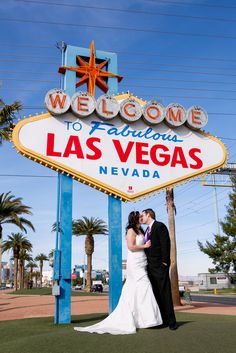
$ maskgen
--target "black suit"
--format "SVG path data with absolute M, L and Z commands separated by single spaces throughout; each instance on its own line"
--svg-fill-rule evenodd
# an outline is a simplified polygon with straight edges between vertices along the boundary
M 144 250 L 145 251 L 147 258 L 148 265 L 147 269 L 149 278 L 152 285 L 153 291 L 161 312 L 163 324 L 170 326 L 174 326 L 176 322 L 171 292 L 171 288 L 169 275 L 170 257 L 170 242 L 169 233 L 167 228 L 164 224 L 160 222 L 154 221 L 151 228 L 150 238 L 151 240 L 151 247 Z M 164 265 L 164 263 L 168 265 Z

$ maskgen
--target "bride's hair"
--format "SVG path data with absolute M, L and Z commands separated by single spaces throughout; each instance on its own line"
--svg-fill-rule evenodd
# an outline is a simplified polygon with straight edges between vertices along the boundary
M 129 214 L 128 218 L 128 222 L 126 228 L 126 234 L 128 230 L 129 229 L 133 229 L 136 234 L 142 233 L 143 234 L 145 233 L 140 225 L 139 216 L 140 218 L 140 213 L 137 211 L 133 211 Z

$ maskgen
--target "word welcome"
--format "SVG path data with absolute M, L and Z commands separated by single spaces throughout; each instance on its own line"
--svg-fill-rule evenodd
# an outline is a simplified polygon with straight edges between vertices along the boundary
M 90 116 L 95 111 L 100 118 L 104 120 L 111 120 L 119 114 L 121 118 L 126 122 L 131 123 L 137 122 L 141 118 L 149 125 L 154 125 L 159 124 L 163 121 L 171 127 L 178 127 L 186 123 L 191 129 L 201 129 L 207 124 L 208 118 L 207 114 L 204 109 L 198 106 L 192 106 L 187 110 L 181 105 L 177 103 L 172 103 L 165 107 L 156 101 L 153 100 L 146 103 L 134 97 L 131 97 L 124 99 L 120 102 L 114 97 L 107 95 L 100 96 L 96 102 L 95 98 L 86 92 L 76 92 L 71 98 L 63 90 L 57 89 L 53 89 L 48 92 L 45 97 L 45 104 L 48 111 L 54 115 L 62 115 L 70 109 L 77 116 L 84 118 Z

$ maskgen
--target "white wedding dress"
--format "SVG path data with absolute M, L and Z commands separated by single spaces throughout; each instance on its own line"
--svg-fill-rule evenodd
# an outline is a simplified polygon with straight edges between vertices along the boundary
M 109 333 L 114 335 L 131 334 L 135 333 L 137 328 L 146 328 L 160 325 L 162 324 L 162 320 L 160 312 L 152 290 L 151 284 L 148 277 L 146 268 L 147 266 L 147 261 L 145 253 L 143 250 L 133 252 L 128 249 L 127 264 L 127 277 L 117 306 L 115 309 L 107 318 L 100 322 L 91 326 L 83 327 L 75 327 L 74 329 L 78 331 L 102 334 L 105 333 Z M 136 236 L 136 245 L 142 245 L 145 241 L 142 234 Z

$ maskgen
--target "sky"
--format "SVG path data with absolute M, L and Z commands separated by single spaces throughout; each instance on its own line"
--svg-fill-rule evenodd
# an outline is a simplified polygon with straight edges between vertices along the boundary
M 0 97 L 8 104 L 20 99 L 24 107 L 19 117 L 33 115 L 45 110 L 43 102 L 46 94 L 50 89 L 60 87 L 60 76 L 57 72 L 61 61 L 61 55 L 56 44 L 61 41 L 74 46 L 88 48 L 94 39 L 96 49 L 118 53 L 118 71 L 124 78 L 119 85 L 119 92 L 128 91 L 146 100 L 156 99 L 165 106 L 173 102 L 178 102 L 187 108 L 193 105 L 200 105 L 208 112 L 209 120 L 205 130 L 221 138 L 229 153 L 229 162 L 236 162 L 235 116 L 236 68 L 235 62 L 236 56 L 236 5 L 234 1 L 227 0 L 139 1 L 106 1 L 44 0 L 40 1 L 0 0 L 0 54 Z M 197 240 L 204 242 L 213 240 L 213 234 L 217 232 L 216 204 L 220 220 L 224 219 L 228 202 L 229 187 L 212 187 L 202 186 L 200 178 L 175 188 L 176 222 L 176 232 L 179 276 L 195 276 L 212 266 L 211 260 L 198 249 Z M 36 229 L 35 233 L 29 231 L 27 235 L 33 244 L 33 256 L 42 252 L 48 254 L 55 246 L 55 234 L 50 231 L 56 217 L 57 174 L 17 154 L 10 143 L 4 143 L 0 148 L 0 192 L 11 192 L 32 208 L 33 215 L 29 217 Z M 73 218 L 77 219 L 83 216 L 101 218 L 107 222 L 108 218 L 108 202 L 106 195 L 74 181 L 73 192 Z M 156 211 L 157 219 L 168 224 L 164 190 L 157 196 L 152 196 L 136 202 L 129 202 L 122 205 L 123 249 L 123 258 L 126 258 L 125 226 L 129 212 L 150 207 Z M 93 262 L 93 269 L 108 269 L 108 237 L 96 235 Z M 73 236 L 72 265 L 84 263 L 84 235 L 78 238 Z M 3 231 L 4 240 L 12 232 L 18 231 L 14 226 L 6 225 Z M 10 255 L 5 253 L 2 260 L 7 261 Z M 46 262 L 45 269 L 49 268 Z

